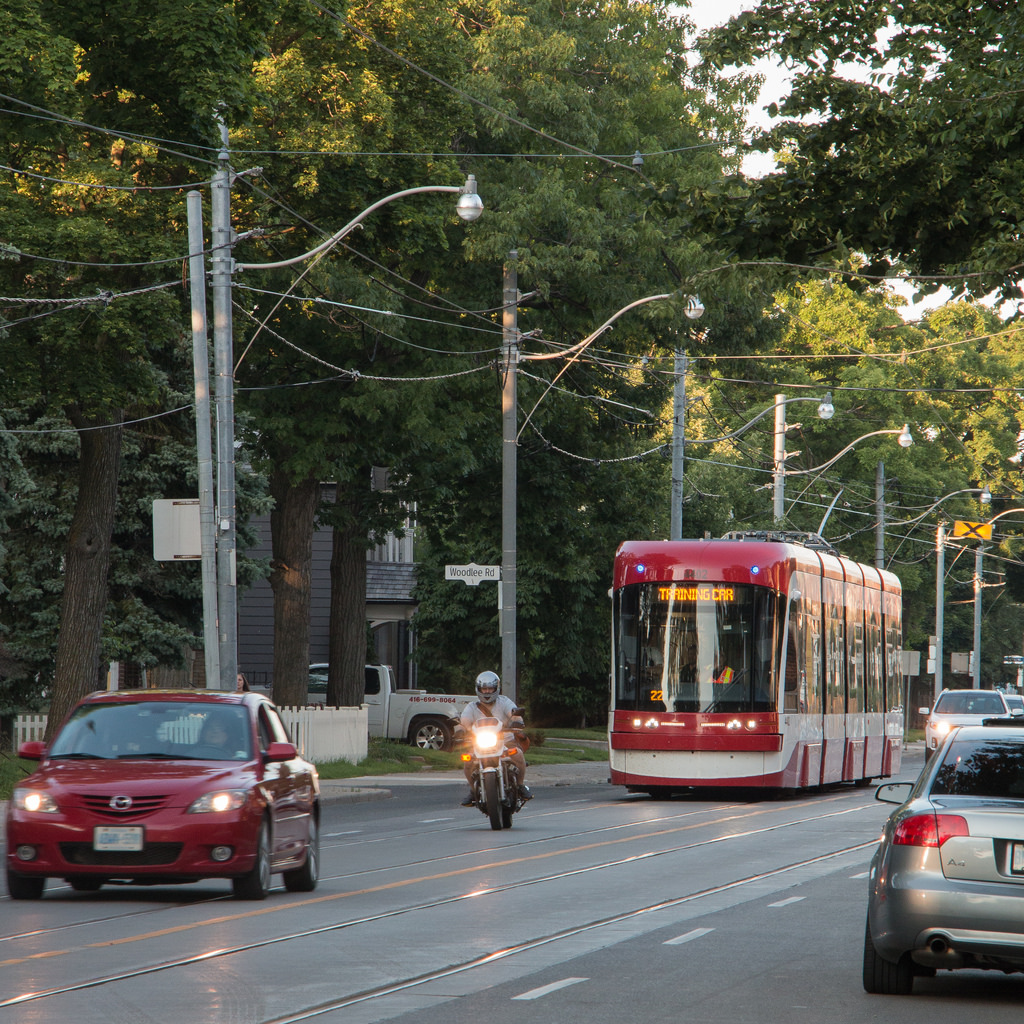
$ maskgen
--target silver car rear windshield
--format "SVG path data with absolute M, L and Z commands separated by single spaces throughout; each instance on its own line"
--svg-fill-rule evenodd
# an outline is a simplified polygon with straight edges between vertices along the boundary
M 1019 738 L 993 738 L 974 741 L 958 741 L 951 744 L 936 775 L 931 790 L 931 795 L 944 795 L 1024 799 L 1024 729 Z

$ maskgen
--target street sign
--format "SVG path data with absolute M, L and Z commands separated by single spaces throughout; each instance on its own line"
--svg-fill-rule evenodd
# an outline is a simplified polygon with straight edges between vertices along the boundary
M 463 565 L 445 565 L 445 581 L 461 581 L 468 585 L 475 586 L 484 581 L 500 581 L 500 566 L 494 565 L 479 565 L 475 563 L 471 563 Z
M 201 558 L 201 543 L 199 499 L 154 499 L 153 504 L 153 548 L 155 560 L 192 560 Z
M 1006 655 L 1003 659 L 1003 664 L 1009 666 L 1024 666 L 1024 656 L 1018 655 Z
M 953 537 L 958 538 L 985 540 L 991 540 L 992 536 L 992 524 L 988 523 L 964 521 L 954 521 Z

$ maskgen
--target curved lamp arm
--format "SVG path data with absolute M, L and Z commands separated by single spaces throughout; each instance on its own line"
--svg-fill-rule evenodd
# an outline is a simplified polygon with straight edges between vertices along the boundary
M 420 186 L 396 192 L 377 201 L 367 208 L 318 246 L 305 253 L 286 260 L 267 263 L 235 263 L 235 269 L 239 271 L 248 270 L 266 270 L 284 268 L 303 261 L 326 251 L 342 239 L 369 215 L 390 202 L 413 195 L 432 192 L 451 193 L 460 193 L 460 198 L 457 204 L 457 211 L 462 220 L 471 221 L 478 219 L 483 209 L 483 204 L 477 192 L 475 175 L 469 175 L 464 186 Z
M 685 438 L 685 444 L 713 444 L 740 436 L 756 423 L 769 414 L 775 412 L 775 405 L 771 405 L 735 431 L 717 438 Z M 825 404 L 821 399 L 814 397 L 795 397 L 785 399 L 784 404 L 799 402 L 818 402 L 820 407 Z
M 804 470 L 785 470 L 785 476 L 807 475 L 825 471 L 860 442 L 870 437 L 895 434 L 899 435 L 899 442 L 902 448 L 912 446 L 913 439 L 909 429 L 909 424 L 904 424 L 903 428 L 899 429 L 895 428 L 881 430 L 868 433 L 856 439 L 822 465 Z
M 585 349 L 603 333 L 620 317 L 627 312 L 637 307 L 651 302 L 673 298 L 678 293 L 661 293 L 636 300 L 619 310 L 594 331 L 580 342 L 561 352 L 520 356 L 521 359 L 538 361 L 543 359 L 562 358 L 569 356 L 564 365 L 550 382 L 525 418 L 516 435 L 516 443 L 537 408 L 558 380 Z
M 945 501 L 953 497 L 969 493 L 978 493 L 982 504 L 989 504 L 991 500 L 991 493 L 986 485 L 982 488 L 964 488 L 949 493 L 936 500 L 923 513 L 908 521 L 901 523 L 901 527 L 905 530 L 918 524 L 927 516 Z M 909 535 L 905 534 L 888 559 L 887 564 L 891 565 L 896 555 Z

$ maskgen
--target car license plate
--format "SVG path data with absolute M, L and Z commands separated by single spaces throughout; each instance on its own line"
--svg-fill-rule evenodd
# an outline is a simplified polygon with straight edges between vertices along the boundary
M 1011 865 L 1011 872 L 1015 874 L 1024 874 L 1024 843 L 1016 842 L 1012 844 Z
M 98 850 L 129 852 L 137 852 L 143 850 L 143 828 L 139 826 L 99 826 L 94 828 L 94 836 L 93 849 Z

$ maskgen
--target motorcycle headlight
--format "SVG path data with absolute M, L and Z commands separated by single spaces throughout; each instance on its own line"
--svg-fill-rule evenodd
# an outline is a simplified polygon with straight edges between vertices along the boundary
M 216 813 L 236 810 L 244 806 L 248 797 L 247 790 L 225 790 L 207 793 L 195 800 L 189 807 L 187 813 Z
M 15 789 L 13 795 L 13 801 L 16 808 L 23 811 L 38 813 L 59 813 L 59 807 L 53 798 L 45 790 L 21 789 Z
M 476 746 L 482 750 L 494 750 L 498 745 L 499 737 L 497 732 L 493 730 L 480 730 L 475 733 L 475 740 Z

